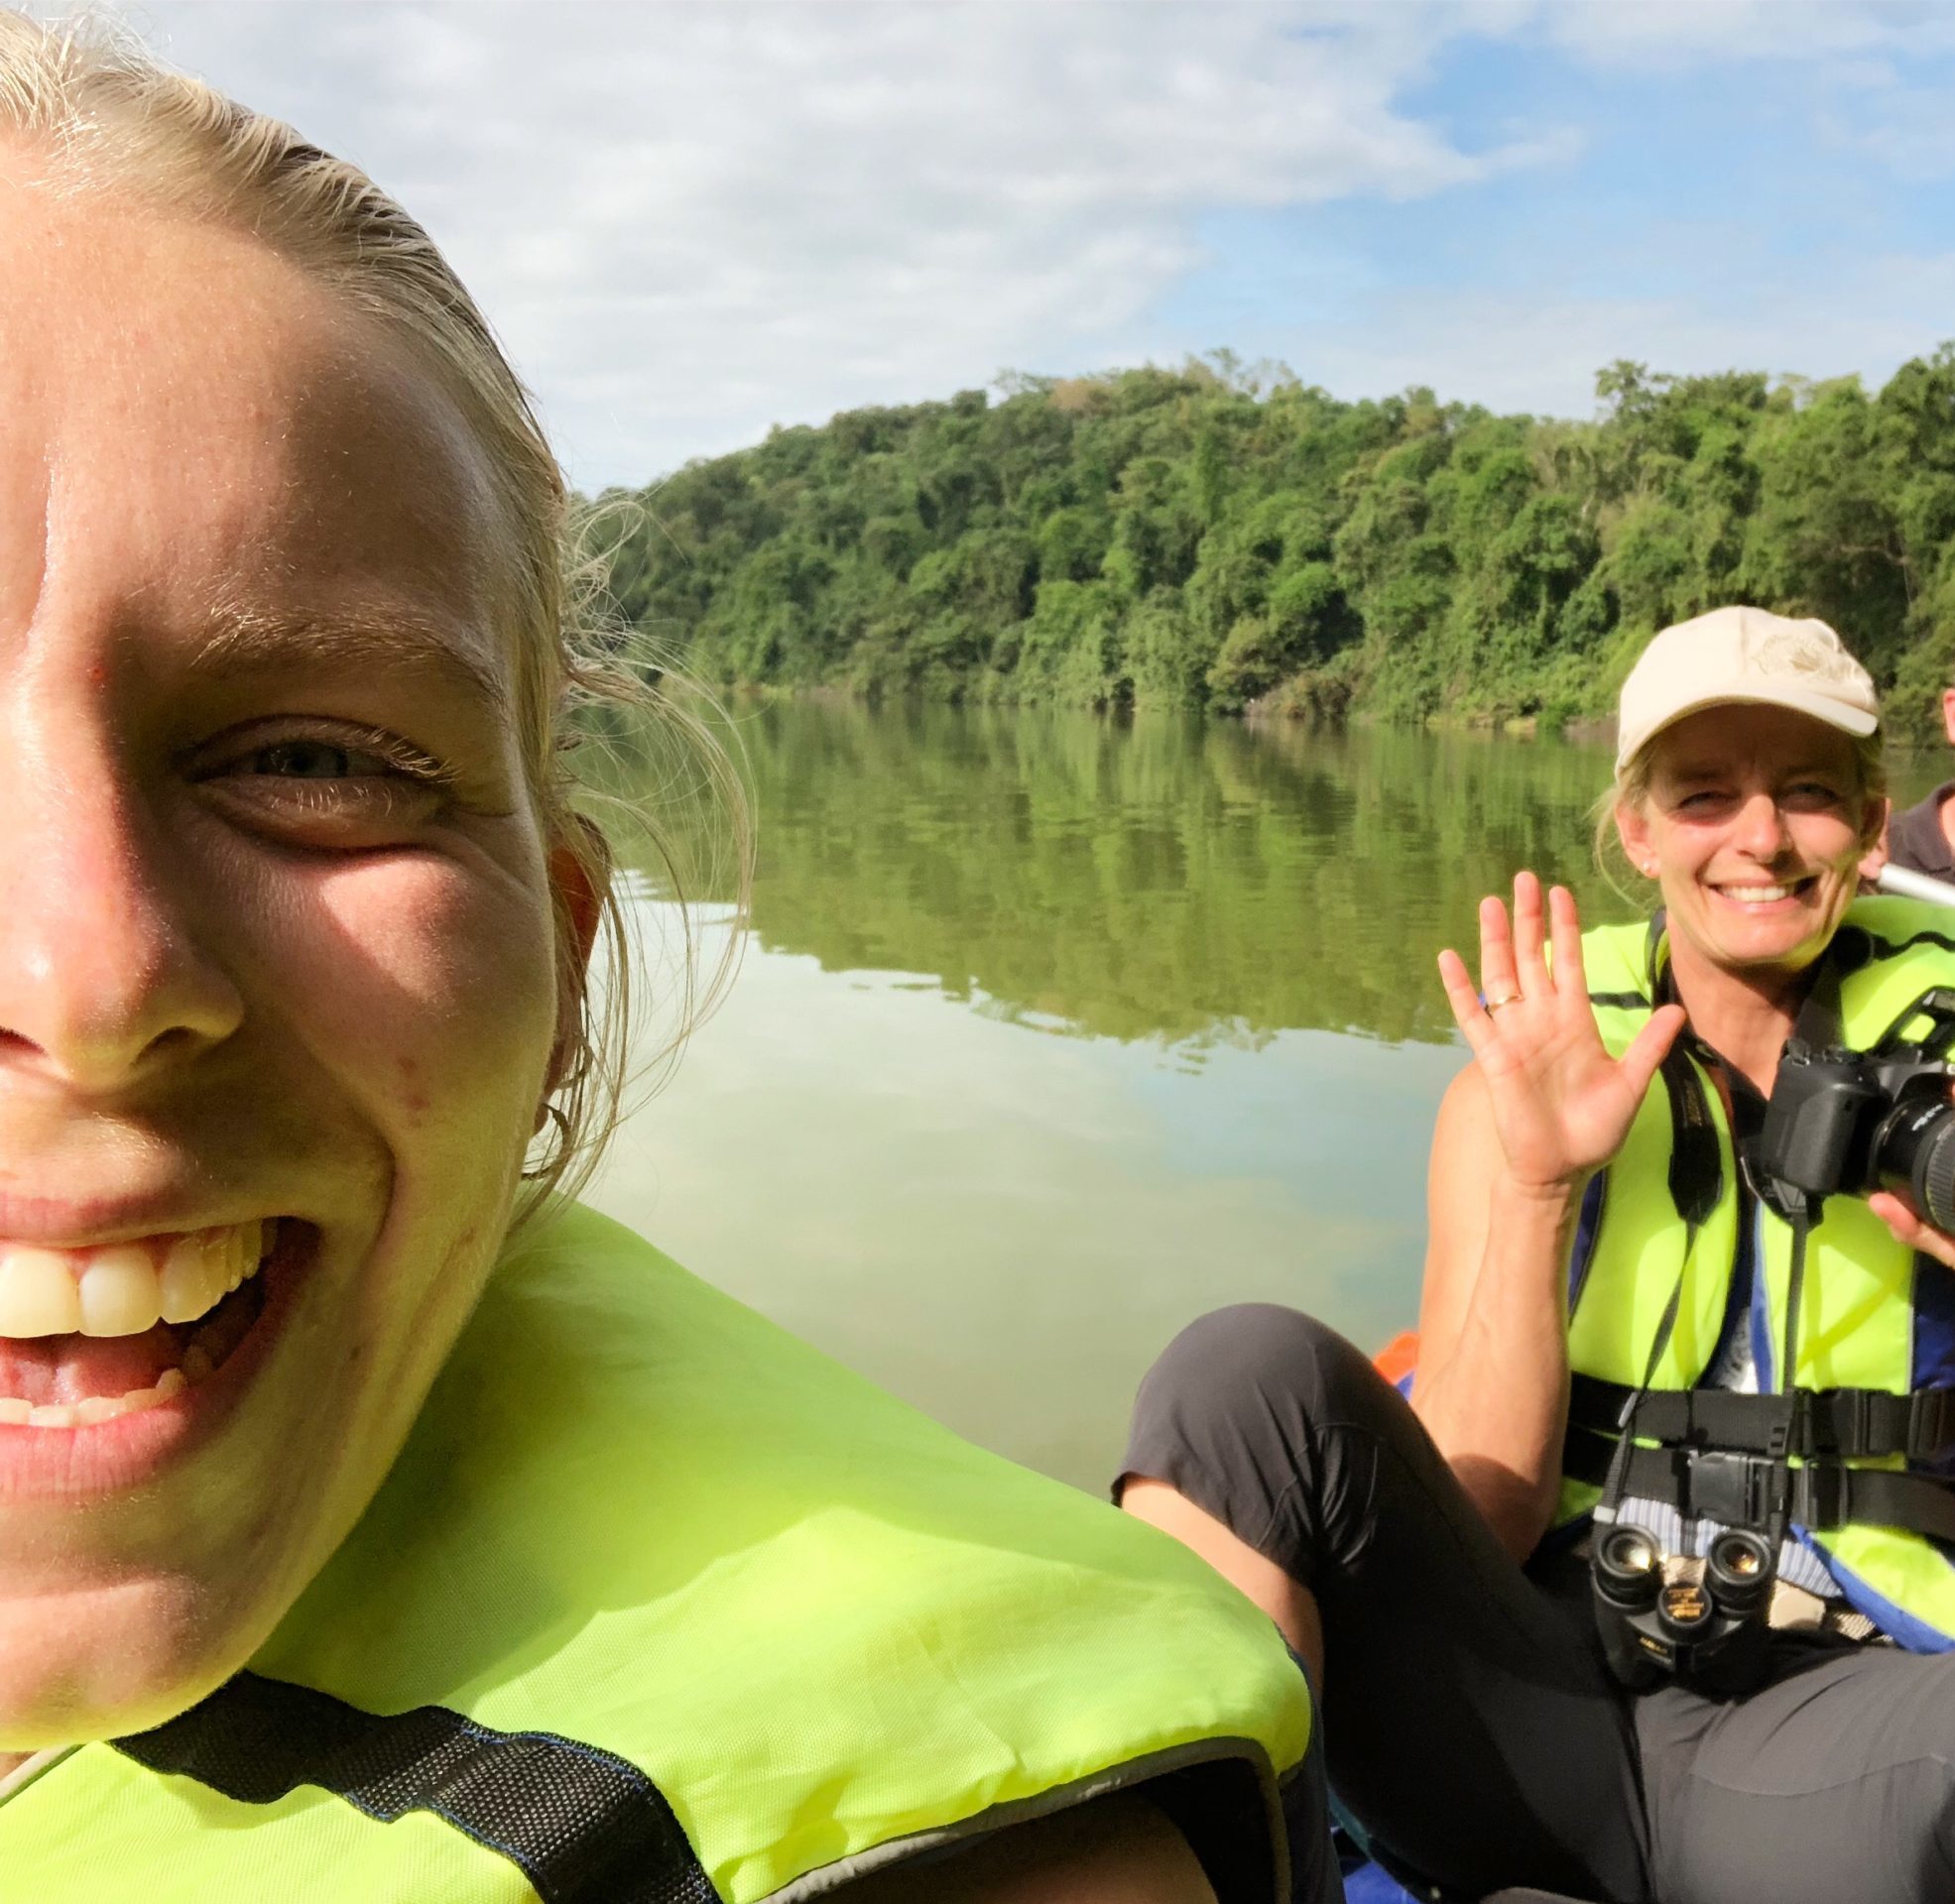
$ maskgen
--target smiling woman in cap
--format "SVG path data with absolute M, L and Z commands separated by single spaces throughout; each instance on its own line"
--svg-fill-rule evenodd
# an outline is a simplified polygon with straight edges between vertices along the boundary
M 1955 945 L 1937 908 L 1858 896 L 1858 867 L 1886 818 L 1877 700 L 1869 676 L 1825 624 L 1733 605 L 1661 631 L 1623 685 L 1618 759 L 1600 835 L 1650 887 L 1653 917 L 1582 933 L 1572 895 L 1526 873 L 1481 906 L 1479 976 L 1449 950 L 1439 972 L 1473 1059 L 1445 1096 L 1434 1138 L 1418 1360 L 1409 1408 L 1355 1350 L 1310 1318 L 1267 1306 L 1204 1317 L 1172 1345 L 1143 1386 L 1123 1479 L 1125 1506 L 1183 1538 L 1266 1607 L 1322 1673 L 1332 1785 L 1386 1862 L 1452 1896 L 1529 1884 L 1591 1900 L 1894 1901 L 1946 1897 L 1955 1844 L 1955 1506 L 1937 1469 L 1955 1450 L 1955 1190 L 1946 1076 L 1930 1068 L 1891 1119 L 1898 1071 L 1873 1072 L 1863 1053 L 1954 1026 Z

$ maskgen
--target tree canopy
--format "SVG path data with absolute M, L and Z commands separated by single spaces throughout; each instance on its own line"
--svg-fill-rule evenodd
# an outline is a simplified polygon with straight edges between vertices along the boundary
M 1320 717 L 1556 726 L 1608 713 L 1626 667 L 1656 628 L 1729 601 L 1828 620 L 1877 675 L 1899 733 L 1925 732 L 1955 665 L 1955 343 L 1906 364 L 1874 396 L 1855 377 L 1822 382 L 1746 372 L 1677 378 L 1622 361 L 1598 374 L 1599 415 L 1587 422 L 1495 414 L 1417 389 L 1382 401 L 1340 402 L 1278 366 L 1245 367 L 1233 356 L 1067 379 L 1013 375 L 940 403 L 844 413 L 822 427 L 777 428 L 757 447 L 689 465 L 616 509 L 593 509 L 586 532 L 619 611 L 708 680 L 968 701 L 1283 711 Z

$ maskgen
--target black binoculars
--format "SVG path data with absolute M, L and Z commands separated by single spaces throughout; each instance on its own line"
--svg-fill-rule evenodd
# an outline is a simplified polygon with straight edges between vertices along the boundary
M 1664 1554 L 1654 1535 L 1641 1526 L 1619 1522 L 1600 1535 L 1591 1555 L 1591 1579 L 1596 1621 L 1609 1666 L 1621 1683 L 1641 1691 L 1675 1676 L 1716 1694 L 1738 1693 L 1755 1685 L 1764 1670 L 1769 1638 L 1767 1613 L 1776 1573 L 1776 1554 L 1765 1536 L 1745 1528 L 1722 1531 L 1711 1543 L 1698 1578 L 1665 1576 Z

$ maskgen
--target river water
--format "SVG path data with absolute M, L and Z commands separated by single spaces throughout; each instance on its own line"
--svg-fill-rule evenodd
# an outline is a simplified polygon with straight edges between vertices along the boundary
M 1443 944 L 1473 953 L 1476 901 L 1524 865 L 1573 886 L 1592 923 L 1631 913 L 1590 865 L 1588 807 L 1610 775 L 1606 749 L 1389 729 L 1343 733 L 1043 713 L 794 703 L 764 706 L 739 718 L 762 821 L 759 879 L 740 978 L 663 1090 L 632 1113 L 591 1196 L 693 1269 L 980 1443 L 1089 1488 L 1109 1478 L 1136 1380 L 1179 1326 L 1211 1306 L 1250 1299 L 1295 1303 L 1372 1347 L 1413 1321 L 1423 1240 L 1423 1162 L 1438 1097 L 1463 1058 L 1432 965 Z M 1895 794 L 1916 798 L 1945 767 L 1927 756 L 1897 763 Z

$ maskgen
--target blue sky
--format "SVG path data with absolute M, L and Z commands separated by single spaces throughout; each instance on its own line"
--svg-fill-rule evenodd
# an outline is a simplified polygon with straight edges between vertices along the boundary
M 1677 371 L 1740 366 L 1814 376 L 1886 376 L 1901 359 L 1955 334 L 1949 268 L 1955 239 L 1955 56 L 1944 45 L 1844 61 L 1826 53 L 1727 47 L 1661 63 L 1601 60 L 1548 38 L 1537 22 L 1532 32 L 1460 36 L 1433 58 L 1429 76 L 1398 95 L 1406 115 L 1441 126 L 1462 150 L 1489 150 L 1521 129 L 1561 142 L 1553 155 L 1453 188 L 1403 198 L 1370 194 L 1272 210 L 1215 207 L 1199 219 L 1205 262 L 1163 292 L 1147 315 L 1159 335 L 1185 349 L 1223 338 L 1243 353 L 1283 356 L 1305 378 L 1351 396 L 1393 386 L 1386 364 L 1450 396 L 1564 414 L 1588 413 L 1593 370 L 1619 354 Z M 1566 312 L 1566 335 L 1518 352 L 1505 339 L 1546 309 Z M 1873 9 L 1877 23 L 1902 30 L 1904 9 Z
M 1619 356 L 1679 372 L 1738 367 L 1874 379 L 1955 332 L 1955 7 L 1894 0 L 1045 0 L 532 5 L 525 0 L 320 0 L 308 6 L 155 0 L 124 10 L 167 55 L 363 163 L 434 229 L 503 332 L 581 483 L 643 482 L 686 459 L 853 405 L 939 397 L 1010 367 L 1063 374 L 1225 346 L 1277 358 L 1341 396 L 1380 395 L 1414 383 L 1502 409 L 1588 415 L 1595 369 Z

